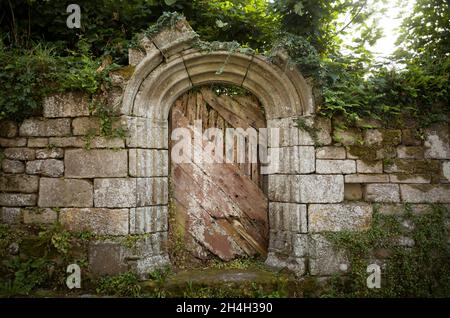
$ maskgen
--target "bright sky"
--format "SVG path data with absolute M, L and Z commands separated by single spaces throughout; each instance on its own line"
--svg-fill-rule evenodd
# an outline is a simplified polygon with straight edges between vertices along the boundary
M 397 47 L 396 47 L 395 43 L 399 35 L 398 33 L 400 25 L 405 17 L 409 15 L 412 10 L 416 0 L 407 0 L 404 8 L 398 6 L 396 1 L 389 1 L 389 3 L 385 5 L 387 9 L 386 13 L 380 17 L 379 23 L 382 27 L 384 36 L 380 39 L 372 49 L 372 50 L 377 56 L 382 57 L 388 56 L 394 52 Z
M 384 56 L 387 57 L 393 53 L 397 48 L 395 44 L 399 35 L 399 28 L 404 18 L 408 16 L 412 11 L 416 0 L 388 0 L 378 9 L 384 8 L 385 12 L 377 15 L 379 25 L 382 27 L 383 35 L 371 49 L 378 60 L 382 60 Z M 345 44 L 351 44 L 351 40 L 354 35 L 349 31 L 349 35 L 343 39 Z M 368 0 L 367 6 L 375 6 L 375 0 Z M 342 17 L 342 19 L 349 19 L 352 17 Z M 272 2 L 275 0 L 266 0 Z
M 371 49 L 377 58 L 379 60 L 392 54 L 397 49 L 395 43 L 399 35 L 399 28 L 404 18 L 408 16 L 411 12 L 415 3 L 415 0 L 411 0 L 395 1 L 395 0 L 381 5 L 380 9 L 385 7 L 386 11 L 384 13 L 380 13 L 375 16 L 379 19 L 378 24 L 383 29 L 383 35 Z M 347 44 L 351 44 L 351 34 L 343 40 Z M 367 6 L 374 6 L 374 0 L 369 0 Z

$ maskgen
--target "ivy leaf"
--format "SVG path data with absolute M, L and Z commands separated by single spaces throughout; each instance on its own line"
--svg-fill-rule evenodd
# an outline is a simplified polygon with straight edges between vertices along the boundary
M 217 27 L 222 28 L 226 27 L 228 24 L 229 23 L 226 23 L 218 19 L 217 18 L 216 23 Z
M 170 6 L 174 5 L 177 1 L 178 0 L 164 0 L 166 5 Z
M 294 11 L 297 15 L 301 16 L 305 13 L 303 12 L 304 6 L 302 2 L 298 2 L 294 7 Z

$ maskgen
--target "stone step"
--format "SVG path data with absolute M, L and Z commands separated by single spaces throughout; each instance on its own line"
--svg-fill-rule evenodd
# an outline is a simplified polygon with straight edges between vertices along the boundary
M 223 269 L 210 268 L 206 269 L 196 269 L 178 272 L 170 275 L 164 280 L 159 281 L 155 280 L 148 280 L 143 282 L 141 286 L 143 294 L 152 295 L 156 292 L 163 293 L 164 297 L 242 297 L 303 297 L 307 288 L 304 281 L 295 278 L 292 274 L 286 273 L 274 272 L 264 268 L 232 269 Z

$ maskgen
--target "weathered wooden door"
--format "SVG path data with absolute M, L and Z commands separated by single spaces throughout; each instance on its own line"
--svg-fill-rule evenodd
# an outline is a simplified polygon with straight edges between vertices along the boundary
M 179 163 L 171 159 L 171 189 L 172 215 L 169 227 L 173 241 L 175 236 L 183 241 L 183 246 L 193 258 L 205 260 L 215 256 L 226 261 L 242 256 L 266 255 L 268 240 L 268 200 L 262 189 L 264 181 L 259 169 L 261 164 L 254 162 L 237 163 L 237 157 L 233 157 L 233 163 L 209 163 L 201 162 Z M 211 89 L 204 87 L 200 90 L 188 92 L 176 101 L 171 111 L 171 132 L 178 128 L 188 128 L 192 134 L 192 143 L 194 144 L 194 126 L 201 119 L 202 131 L 212 128 L 220 128 L 225 134 L 227 128 L 244 128 L 252 127 L 256 129 L 266 127 L 264 115 L 258 101 L 252 96 L 238 96 L 216 95 Z M 203 149 L 194 145 L 192 150 L 192 159 Z M 205 147 L 214 140 L 204 140 L 201 144 Z M 173 152 L 176 140 L 171 140 L 171 148 Z M 248 137 L 245 142 L 249 142 Z

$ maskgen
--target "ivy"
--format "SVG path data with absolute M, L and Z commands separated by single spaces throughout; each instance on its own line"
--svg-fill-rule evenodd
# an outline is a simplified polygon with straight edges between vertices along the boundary
M 0 226 L 0 243 L 2 260 L 0 264 L 0 271 L 2 274 L 0 278 L 0 296 L 4 297 L 29 295 L 39 288 L 49 288 L 53 289 L 65 287 L 66 268 L 67 264 L 76 263 L 83 267 L 87 265 L 84 258 L 80 256 L 87 253 L 87 242 L 80 240 L 79 234 L 69 232 L 63 228 L 59 223 L 45 227 L 30 226 L 24 227 L 15 227 L 3 225 Z M 11 246 L 17 245 L 17 253 L 11 253 Z M 38 211 L 33 211 L 33 213 L 38 213 Z
M 375 209 L 371 228 L 365 232 L 355 232 L 345 231 L 337 233 L 327 233 L 326 238 L 332 242 L 337 249 L 345 251 L 348 255 L 351 266 L 346 276 L 334 276 L 330 283 L 327 295 L 334 297 L 448 297 L 450 293 L 450 248 L 447 242 L 449 233 L 446 227 L 446 221 L 448 217 L 448 211 L 445 206 L 439 205 L 432 206 L 429 211 L 419 214 L 412 213 L 411 208 L 407 204 L 402 215 L 382 215 Z M 370 289 L 366 288 L 367 267 L 373 260 L 377 250 L 383 250 L 387 252 L 386 267 L 382 269 L 382 280 L 380 289 Z M 405 235 L 412 238 L 415 243 L 413 247 L 398 246 L 398 238 Z M 411 231 L 405 228 L 405 222 L 410 223 Z
M 139 284 L 139 278 L 134 273 L 130 272 L 124 273 L 119 275 L 102 278 L 98 283 L 96 290 L 97 294 L 111 295 L 125 297 L 140 297 L 141 288 Z
M 14 2 L 3 2 L 0 6 L 6 17 L 0 22 L 0 29 L 4 35 L 0 49 L 0 78 L 4 88 L 0 98 L 0 118 L 20 119 L 39 114 L 42 98 L 52 92 L 70 89 L 82 90 L 95 95 L 108 80 L 108 71 L 119 64 L 126 64 L 128 46 L 136 47 L 139 41 L 138 33 L 150 37 L 166 27 L 172 27 L 185 17 L 202 39 L 213 43 L 196 41 L 196 47 L 205 52 L 216 48 L 250 55 L 265 53 L 272 59 L 281 48 L 290 55 L 287 67 L 297 67 L 306 76 L 314 79 L 315 95 L 320 114 L 328 117 L 343 116 L 349 124 L 357 122 L 362 118 L 374 118 L 386 123 L 402 124 L 412 119 L 424 126 L 441 121 L 448 121 L 450 110 L 449 74 L 450 62 L 448 39 L 448 1 L 418 0 L 411 15 L 404 22 L 397 52 L 391 61 L 404 66 L 397 70 L 386 64 L 376 64 L 366 45 L 374 43 L 381 34 L 371 19 L 381 0 L 376 0 L 371 4 L 365 0 L 281 0 L 270 2 L 263 0 L 197 0 L 193 1 L 181 0 L 136 0 L 128 1 L 104 0 L 96 2 L 82 0 L 79 4 L 83 9 L 83 27 L 77 31 L 65 28 L 65 1 L 56 0 L 50 6 L 47 2 L 18 0 Z M 342 53 L 342 37 L 355 32 L 353 44 Z M 340 16 L 348 16 L 347 21 L 341 21 Z M 49 41 L 44 44 L 42 37 Z
M 280 37 L 280 39 L 276 41 L 272 49 L 267 53 L 269 59 L 273 60 L 279 51 L 284 51 L 289 55 L 288 67 L 298 67 L 304 76 L 308 77 L 312 77 L 319 81 L 320 75 L 320 68 L 321 64 L 319 55 L 316 49 L 304 37 L 288 33 Z
M 162 30 L 165 28 L 174 28 L 178 22 L 183 20 L 184 19 L 185 19 L 184 15 L 177 12 L 164 12 L 158 19 L 155 23 L 151 25 L 145 30 L 143 34 L 150 39 L 157 34 Z
M 85 92 L 89 95 L 97 94 L 109 87 L 110 83 L 109 72 L 117 68 L 117 64 L 111 63 L 111 59 L 107 57 L 97 58 L 92 55 L 91 46 L 85 39 L 81 38 L 78 43 L 76 52 L 69 50 L 66 56 L 56 56 L 56 48 L 50 44 L 40 43 L 29 49 L 7 49 L 0 41 L 0 80 L 2 81 L 4 90 L 0 94 L 0 119 L 10 119 L 19 121 L 30 116 L 35 116 L 41 113 L 42 98 L 53 93 L 76 90 Z
M 40 107 L 40 102 L 45 95 L 52 91 L 52 87 L 48 85 L 55 80 L 55 72 L 57 68 L 57 62 L 52 48 L 43 44 L 38 44 L 30 50 L 25 51 L 21 51 L 17 49 L 9 50 L 0 41 L 0 81 L 2 84 L 2 92 L 0 95 L 0 119 L 7 118 L 16 119 L 20 120 L 26 117 L 39 113 Z

